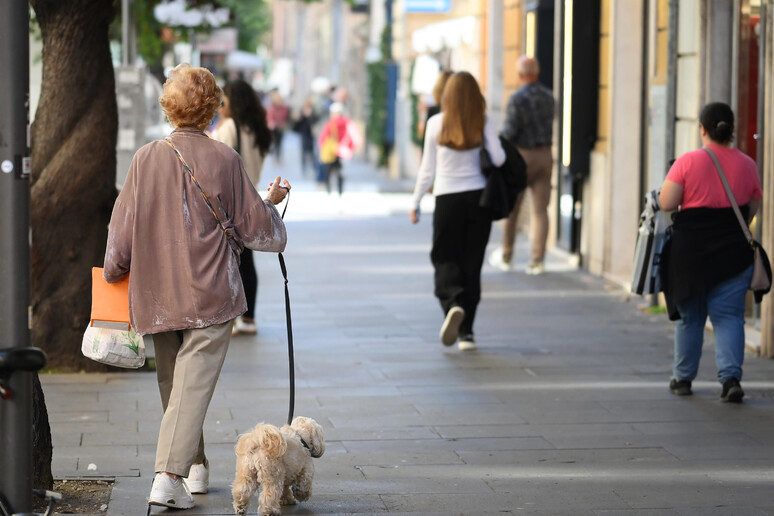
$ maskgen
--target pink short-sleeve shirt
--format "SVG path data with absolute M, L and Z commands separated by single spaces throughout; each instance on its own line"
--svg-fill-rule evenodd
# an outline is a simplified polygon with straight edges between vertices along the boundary
M 665 178 L 683 187 L 683 195 L 680 204 L 682 209 L 702 207 L 715 208 L 726 208 L 731 206 L 730 202 L 712 160 L 705 150 L 699 149 L 680 156 L 671 167 Z M 713 144 L 708 145 L 715 153 L 727 178 L 738 205 L 746 205 L 750 200 L 762 198 L 761 185 L 756 163 L 747 155 L 737 149 Z

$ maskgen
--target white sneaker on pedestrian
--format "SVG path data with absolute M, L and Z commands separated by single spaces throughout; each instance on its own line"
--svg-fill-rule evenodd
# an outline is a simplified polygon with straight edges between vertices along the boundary
M 472 334 L 461 336 L 458 345 L 459 350 L 464 351 L 475 350 L 477 347 L 476 343 Z
M 179 509 L 189 509 L 195 506 L 194 500 L 186 483 L 182 478 L 174 479 L 170 476 L 164 473 L 159 473 L 155 476 L 149 499 L 149 505 L 162 506 Z
M 525 272 L 529 275 L 540 275 L 545 273 L 545 264 L 541 261 L 532 261 L 527 267 Z
M 512 263 L 504 261 L 503 256 L 503 248 L 498 248 L 489 254 L 488 262 L 491 266 L 499 269 L 504 272 L 508 272 L 512 270 Z
M 458 306 L 453 306 L 447 313 L 439 335 L 442 342 L 445 346 L 451 346 L 456 342 L 459 332 L 459 328 L 465 316 L 465 310 Z
M 254 335 L 257 334 L 257 327 L 253 320 L 245 321 L 243 317 L 238 317 L 234 320 L 234 324 L 232 330 L 232 336 L 240 334 Z
M 208 490 L 209 478 L 209 471 L 207 465 L 203 464 L 193 464 L 190 469 L 188 477 L 186 478 L 186 482 L 192 494 L 206 494 Z

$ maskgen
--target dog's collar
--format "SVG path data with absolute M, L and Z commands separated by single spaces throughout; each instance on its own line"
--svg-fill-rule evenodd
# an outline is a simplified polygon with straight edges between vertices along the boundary
M 301 436 L 299 434 L 299 439 L 301 443 L 310 453 L 311 455 L 311 449 L 309 446 Z

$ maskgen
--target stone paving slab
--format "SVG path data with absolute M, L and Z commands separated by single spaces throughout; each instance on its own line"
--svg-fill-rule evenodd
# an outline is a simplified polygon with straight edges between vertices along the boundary
M 711 333 L 707 334 L 704 355 L 692 398 L 675 398 L 667 390 L 672 358 L 672 326 L 663 315 L 645 314 L 636 307 L 642 302 L 608 282 L 570 268 L 559 255 L 548 256 L 548 273 L 537 278 L 523 274 L 530 246 L 522 236 L 517 242 L 516 271 L 506 274 L 485 265 L 482 274 L 483 296 L 475 327 L 480 349 L 467 354 L 437 342 L 442 313 L 433 295 L 429 215 L 418 226 L 408 223 L 409 195 L 380 196 L 371 186 L 378 172 L 353 162 L 346 172 L 350 188 L 340 200 L 315 191 L 314 185 L 296 181 L 287 220 L 291 242 L 285 255 L 289 270 L 296 353 L 296 414 L 317 418 L 327 433 L 327 453 L 316 461 L 315 493 L 308 502 L 283 509 L 283 515 L 339 515 L 390 514 L 411 516 L 456 515 L 774 515 L 774 433 L 774 362 L 747 355 L 744 370 L 745 404 L 734 406 L 719 402 Z M 161 408 L 153 372 L 125 372 L 88 375 L 42 375 L 54 441 L 54 476 L 86 475 L 89 462 L 99 466 L 95 474 L 117 476 L 107 516 L 143 516 L 151 483 Z M 230 489 L 235 467 L 234 444 L 238 435 L 262 421 L 283 424 L 287 416 L 287 363 L 282 281 L 275 256 L 259 254 L 258 335 L 234 337 L 204 427 L 211 472 L 211 494 L 196 497 L 197 506 L 186 515 L 232 515 Z M 489 250 L 499 243 L 500 228 L 494 227 Z M 154 507 L 153 514 L 183 514 Z M 423 204 L 424 214 L 432 213 L 431 199 Z M 266 178 L 277 172 L 269 159 Z

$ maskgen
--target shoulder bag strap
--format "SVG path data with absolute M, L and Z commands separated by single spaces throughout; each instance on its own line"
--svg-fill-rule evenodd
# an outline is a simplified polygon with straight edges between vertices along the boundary
M 200 184 L 193 174 L 191 169 L 187 164 L 184 159 L 176 148 L 172 143 L 170 138 L 168 136 L 164 141 L 170 146 L 182 164 L 184 169 L 189 175 L 193 182 L 199 190 L 205 202 L 220 228 L 228 240 L 228 234 L 216 213 L 214 208 L 200 185 Z
M 235 149 L 237 153 L 241 155 L 241 130 L 239 124 L 238 124 L 236 119 L 232 118 L 234 122 L 236 129 L 236 136 L 237 142 L 236 147 Z
M 709 148 L 705 146 L 703 150 L 707 152 L 714 164 L 722 183 L 728 197 L 731 203 L 737 218 L 748 242 L 753 246 L 753 238 L 749 230 L 749 228 L 740 211 L 739 207 L 724 173 L 715 153 Z

